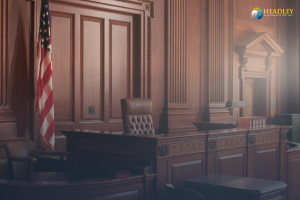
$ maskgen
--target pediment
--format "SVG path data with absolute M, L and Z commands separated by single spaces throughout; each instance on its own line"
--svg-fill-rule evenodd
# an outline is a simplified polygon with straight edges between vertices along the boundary
M 282 47 L 276 42 L 265 32 L 257 32 L 236 46 L 236 51 L 241 55 L 239 56 L 246 57 L 252 56 L 259 57 L 263 56 L 279 57 L 284 51 Z

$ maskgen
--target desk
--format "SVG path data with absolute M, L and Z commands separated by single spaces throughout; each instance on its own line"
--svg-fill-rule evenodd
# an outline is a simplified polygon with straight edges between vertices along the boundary
M 152 166 L 152 172 L 157 174 L 156 183 L 156 187 L 157 199 L 162 200 L 167 199 L 166 195 L 165 184 L 169 182 L 173 184 L 176 188 L 184 187 L 184 183 L 186 179 L 213 174 L 228 174 L 241 177 L 245 176 L 273 180 L 280 180 L 285 181 L 286 169 L 286 149 L 287 143 L 286 136 L 288 131 L 291 127 L 267 125 L 266 127 L 260 128 L 239 128 L 205 131 L 190 132 L 156 135 L 141 135 L 123 134 L 119 132 L 114 132 L 91 130 L 65 130 L 61 132 L 67 137 L 67 149 L 69 152 L 68 161 L 69 171 L 72 176 L 78 179 L 98 178 L 113 175 L 115 171 L 128 170 L 135 166 Z
M 211 175 L 189 179 L 185 180 L 185 184 L 187 188 L 196 190 L 202 193 L 206 200 L 212 200 L 216 199 L 221 200 L 266 200 L 273 199 L 280 200 L 285 198 L 283 192 L 287 185 L 280 181 L 275 181 L 259 179 L 244 177 L 215 174 Z

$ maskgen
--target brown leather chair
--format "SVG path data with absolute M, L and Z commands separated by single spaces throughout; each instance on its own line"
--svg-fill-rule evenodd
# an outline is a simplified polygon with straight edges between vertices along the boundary
M 8 161 L 8 165 L 10 180 L 43 181 L 51 181 L 66 180 L 70 180 L 70 175 L 62 172 L 38 172 L 32 173 L 33 170 L 32 165 L 33 163 L 37 162 L 37 158 L 41 156 L 60 156 L 60 161 L 63 162 L 63 156 L 67 156 L 69 152 L 44 152 L 37 150 L 31 140 L 26 140 L 24 141 L 17 141 L 6 143 L 4 145 L 7 155 Z
M 155 134 L 154 131 L 151 113 L 152 111 L 152 102 L 150 99 L 142 98 L 127 98 L 125 99 L 121 99 L 121 103 L 122 113 L 123 123 L 124 133 L 139 134 Z
M 175 188 L 172 184 L 168 183 L 167 182 L 166 187 L 167 193 L 170 200 L 204 200 L 204 198 L 201 193 L 200 193 L 197 191 L 189 189 L 179 189 Z

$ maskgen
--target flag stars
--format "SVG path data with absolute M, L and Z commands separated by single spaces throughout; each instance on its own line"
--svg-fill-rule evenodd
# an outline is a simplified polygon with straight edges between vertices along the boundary
M 46 37 L 46 41 L 50 40 L 48 39 L 50 38 Z
M 46 23 L 44 20 L 43 22 L 44 26 Z
M 48 5 L 45 5 L 45 8 L 48 8 Z
M 40 29 L 40 32 L 42 32 L 42 29 Z
M 43 17 L 45 17 L 45 14 L 43 12 Z
M 46 15 L 48 15 L 48 12 L 46 12 Z
M 42 37 L 41 41 L 44 42 L 44 39 Z
M 47 30 L 45 28 L 44 33 L 47 33 Z

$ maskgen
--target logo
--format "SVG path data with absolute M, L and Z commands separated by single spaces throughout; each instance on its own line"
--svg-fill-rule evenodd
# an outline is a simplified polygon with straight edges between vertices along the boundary
M 252 11 L 252 18 L 258 20 L 262 18 L 263 17 L 263 13 L 262 9 L 261 9 L 257 7 L 255 7 Z

